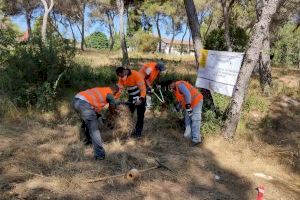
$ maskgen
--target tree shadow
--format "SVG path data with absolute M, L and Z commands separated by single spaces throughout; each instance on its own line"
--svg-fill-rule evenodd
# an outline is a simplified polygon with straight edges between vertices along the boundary
M 299 174 L 300 170 L 300 153 L 299 155 L 300 147 L 300 108 L 300 102 L 292 98 L 285 96 L 283 96 L 271 106 L 268 115 L 265 116 L 260 123 L 259 126 L 262 130 L 259 136 L 262 141 L 272 146 L 276 147 L 274 154 L 274 156 L 278 156 L 282 162 L 292 169 L 294 172 Z

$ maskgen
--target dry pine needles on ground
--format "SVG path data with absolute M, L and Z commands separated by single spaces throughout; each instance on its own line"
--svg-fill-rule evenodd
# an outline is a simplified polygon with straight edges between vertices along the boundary
M 117 109 L 115 114 L 113 114 L 113 115 L 108 112 L 105 118 L 104 122 L 100 128 L 101 134 L 104 139 L 104 140 L 115 139 L 120 139 L 127 138 L 131 133 L 134 127 L 134 120 L 132 115 L 127 105 L 119 105 Z

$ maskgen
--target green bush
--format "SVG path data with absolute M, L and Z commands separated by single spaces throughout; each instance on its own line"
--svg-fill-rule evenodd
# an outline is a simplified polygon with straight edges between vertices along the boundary
M 210 32 L 205 41 L 205 49 L 214 50 L 224 51 L 227 49 L 224 37 L 224 29 L 215 29 Z M 233 51 L 241 52 L 245 51 L 246 46 L 249 38 L 245 30 L 239 27 L 235 26 L 230 28 L 230 36 L 231 42 L 233 49 Z
M 149 32 L 147 32 L 140 30 L 138 31 L 137 31 L 129 41 L 129 46 L 138 51 L 145 52 L 155 52 L 157 47 L 158 42 L 158 38 L 153 37 L 153 35 Z
M 50 109 L 53 105 L 54 100 L 61 91 L 60 80 L 62 77 L 72 65 L 72 59 L 75 54 L 75 49 L 70 46 L 67 40 L 59 37 L 55 34 L 49 36 L 43 44 L 39 36 L 33 34 L 30 41 L 26 44 L 19 44 L 10 49 L 12 51 L 9 55 L 3 62 L 3 66 L 0 70 L 0 90 L 4 91 L 17 106 L 24 106 L 33 105 L 37 107 L 41 110 L 45 110 Z
M 295 29 L 295 25 L 290 22 L 279 28 L 275 35 L 274 42 L 271 49 L 272 53 L 274 54 L 273 63 L 277 65 L 283 65 L 281 64 L 287 65 L 291 67 L 299 64 L 300 60 L 300 29 L 293 31 Z
M 109 41 L 107 37 L 104 33 L 100 32 L 96 32 L 85 38 L 86 47 L 88 48 L 103 49 L 108 49 L 109 47 Z
M 16 33 L 11 27 L 7 26 L 6 28 L 0 28 L 0 65 L 4 63 L 10 56 L 12 52 L 11 53 L 11 49 L 16 45 L 16 38 L 17 34 Z M 3 22 L 3 26 L 6 26 L 5 22 L 4 24 Z M 2 23 L 0 20 L 0 24 Z

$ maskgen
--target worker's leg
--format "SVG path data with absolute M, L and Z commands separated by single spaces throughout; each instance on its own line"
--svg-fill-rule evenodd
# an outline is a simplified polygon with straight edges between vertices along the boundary
M 192 123 L 192 127 L 191 125 L 192 131 L 191 129 L 192 141 L 193 143 L 197 143 L 201 142 L 201 135 L 200 131 L 201 125 L 201 118 L 202 110 L 203 100 L 202 100 L 193 108 Z
M 147 109 L 151 109 L 152 105 L 152 98 L 150 94 L 147 94 L 146 101 L 146 107 Z
M 192 121 L 190 116 L 187 116 L 189 115 L 185 113 L 185 128 L 184 137 L 189 139 L 190 137 L 191 139 L 191 131 Z
M 81 119 L 84 120 L 84 121 L 87 126 L 89 130 L 90 137 L 91 137 L 94 150 L 95 159 L 96 158 L 100 158 L 100 159 L 105 157 L 105 151 L 103 147 L 102 146 L 102 140 L 99 129 L 98 124 L 97 115 L 93 108 L 92 109 L 91 105 L 84 101 L 79 99 L 75 99 L 74 104 L 74 106 L 77 112 L 79 112 Z
M 140 105 L 136 106 L 137 108 L 137 121 L 135 129 L 135 135 L 138 137 L 140 137 L 142 133 L 144 121 L 144 115 L 146 108 L 146 104 L 144 100 L 143 103 Z
M 89 132 L 89 130 L 87 126 L 83 120 L 81 118 L 81 133 L 83 136 L 83 141 L 85 145 L 92 144 L 91 138 Z

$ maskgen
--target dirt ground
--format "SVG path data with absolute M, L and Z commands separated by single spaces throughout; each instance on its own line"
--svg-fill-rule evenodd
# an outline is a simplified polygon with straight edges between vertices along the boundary
M 31 114 L 26 116 L 16 115 L 13 120 L 0 120 L 0 200 L 21 199 L 70 199 L 74 200 L 85 199 L 91 200 L 108 199 L 145 199 L 149 200 L 156 199 L 171 200 L 176 199 L 227 200 L 231 199 L 244 200 L 252 200 L 256 198 L 257 192 L 255 188 L 262 184 L 265 188 L 265 200 L 300 200 L 300 99 L 290 95 L 277 94 L 271 98 L 267 112 L 263 114 L 255 110 L 248 113 L 247 134 L 238 134 L 233 141 L 226 141 L 219 135 L 205 137 L 204 144 L 199 147 L 190 147 L 189 142 L 183 138 L 183 132 L 176 115 L 163 112 L 146 112 L 145 125 L 142 139 L 138 140 L 134 139 L 106 141 L 104 146 L 107 153 L 106 159 L 102 161 L 94 161 L 91 146 L 84 146 L 80 139 L 79 129 L 80 125 L 75 113 L 64 103 L 56 113 L 51 112 L 40 115 Z M 143 173 L 137 181 L 131 183 L 122 176 L 88 184 L 87 180 L 125 173 L 130 169 L 135 168 L 141 170 L 156 166 L 156 158 L 171 170 L 160 168 Z M 282 76 L 274 76 L 275 87 L 284 87 L 280 90 L 294 91 L 300 88 L 300 71 Z M 178 68 L 175 61 L 173 67 L 177 71 L 183 73 L 191 70 Z M 97 55 L 90 54 L 92 63 Z M 112 64 L 109 58 L 105 64 Z M 140 55 L 136 55 L 138 62 Z M 100 62 L 94 66 L 100 66 Z
M 300 196 L 299 160 L 290 161 L 298 163 L 293 167 L 280 155 L 287 153 L 291 147 L 299 149 L 299 101 L 286 97 L 273 106 L 269 112 L 278 112 L 275 108 L 281 108 L 293 110 L 294 115 L 282 116 L 281 114 L 273 115 L 272 120 L 278 121 L 278 127 L 270 128 L 259 137 L 255 137 L 254 142 L 249 142 L 239 137 L 233 141 L 228 142 L 219 137 L 206 137 L 204 144 L 200 147 L 190 147 L 189 142 L 182 138 L 182 133 L 173 116 L 166 113 L 157 113 L 147 112 L 143 139 L 139 140 L 131 139 L 120 141 L 106 141 L 105 146 L 107 157 L 105 161 L 93 161 L 91 147 L 85 147 L 79 140 L 79 125 L 72 125 L 73 119 L 67 120 L 54 126 L 49 125 L 45 121 L 35 122 L 25 119 L 14 122 L 0 122 L 0 129 L 0 161 L 0 199 L 214 199 L 255 199 L 257 193 L 255 188 L 260 185 L 265 185 L 265 199 L 298 200 Z M 93 183 L 86 183 L 90 179 L 123 173 L 132 168 L 145 169 L 156 165 L 155 158 L 172 170 L 162 168 L 145 172 L 137 182 L 130 182 L 121 177 Z M 288 127 L 291 128 L 283 135 L 276 135 Z M 299 154 L 286 157 L 289 159 L 299 159 Z M 266 177 L 255 176 L 254 173 L 263 173 Z M 281 120 L 284 116 L 285 120 Z

